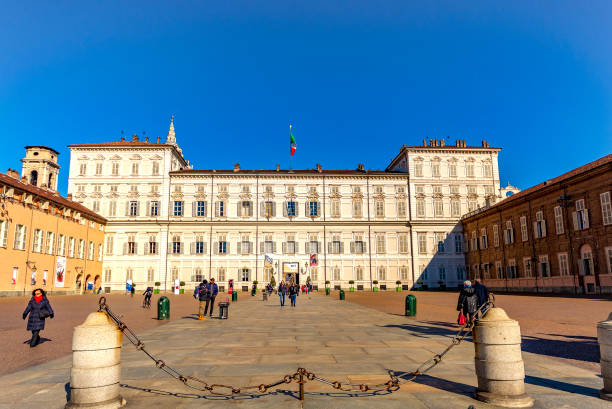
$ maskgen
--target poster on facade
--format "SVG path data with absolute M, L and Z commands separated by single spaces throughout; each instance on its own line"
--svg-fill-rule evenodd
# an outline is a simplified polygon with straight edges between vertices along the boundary
M 56 263 L 55 283 L 55 287 L 58 288 L 64 288 L 65 278 L 66 258 L 58 255 Z
M 180 282 L 177 278 L 174 282 L 174 294 L 178 295 L 179 293 L 180 295 Z
M 133 283 L 134 282 L 130 279 L 126 281 L 126 292 L 131 292 Z
M 47 284 L 48 271 L 46 270 L 44 270 L 43 273 L 43 286 L 46 286 Z
M 17 280 L 18 267 L 14 267 L 13 270 L 11 282 L 11 284 L 15 285 Z
M 273 265 L 273 260 L 271 256 L 266 254 L 264 256 L 264 267 L 267 268 L 271 268 Z
M 312 267 L 314 267 L 318 266 L 318 255 L 315 253 L 314 253 L 310 255 L 310 266 Z
M 287 262 L 283 263 L 283 273 L 288 274 L 297 274 L 299 269 L 299 263 L 295 262 Z

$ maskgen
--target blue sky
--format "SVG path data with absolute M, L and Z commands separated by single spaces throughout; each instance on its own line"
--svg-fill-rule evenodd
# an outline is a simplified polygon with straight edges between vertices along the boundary
M 303 1 L 215 2 L 4 2 L 0 23 L 0 128 L 3 140 L 0 169 L 20 168 L 25 144 L 46 144 L 60 151 L 60 192 L 67 191 L 68 144 L 119 140 L 122 130 L 128 135 L 166 136 L 170 115 L 174 113 L 177 138 L 188 160 L 198 168 L 230 168 L 238 161 L 243 168 L 289 167 L 288 125 L 291 120 L 298 145 L 293 167 L 354 168 L 360 162 L 373 169 L 384 169 L 403 144 L 418 145 L 425 138 L 467 139 L 469 144 L 480 144 L 482 138 L 503 149 L 500 155 L 501 180 L 525 188 L 612 152 L 612 2 L 505 2 Z

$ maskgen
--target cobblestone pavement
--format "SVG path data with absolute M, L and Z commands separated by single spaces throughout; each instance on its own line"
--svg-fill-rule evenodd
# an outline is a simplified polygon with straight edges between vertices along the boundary
M 411 371 L 435 353 L 444 349 L 449 342 L 452 331 L 446 328 L 319 295 L 308 296 L 300 295 L 297 308 L 280 308 L 276 296 L 264 303 L 259 297 L 244 297 L 230 306 L 230 320 L 209 319 L 201 322 L 190 316 L 138 333 L 149 350 L 180 370 L 204 378 L 207 382 L 237 385 L 258 384 L 276 380 L 302 366 L 318 375 L 340 381 L 376 383 L 388 379 L 388 371 Z M 146 356 L 131 345 L 124 345 L 122 353 L 122 393 L 131 408 L 193 408 L 197 407 L 370 408 L 467 408 L 471 405 L 478 409 L 493 408 L 472 399 L 471 394 L 476 383 L 473 358 L 473 345 L 468 341 L 458 346 L 429 374 L 402 386 L 399 391 L 378 393 L 338 392 L 323 383 L 307 382 L 305 402 L 297 400 L 297 384 L 281 385 L 262 395 L 213 396 L 188 389 L 153 366 Z M 603 381 L 597 372 L 572 366 L 538 353 L 524 352 L 527 392 L 536 399 L 535 408 L 610 408 L 611 404 L 596 397 Z M 71 355 L 0 377 L 0 386 L 3 391 L 0 408 L 62 408 L 66 401 L 71 357 Z M 110 302 L 111 308 L 118 313 L 123 312 Z
M 519 321 L 523 340 L 522 350 L 552 356 L 563 362 L 587 369 L 599 371 L 599 352 L 596 327 L 597 322 L 606 320 L 612 309 L 612 297 L 604 298 L 593 298 L 550 296 L 508 295 L 497 294 L 496 305 L 506 310 L 510 317 Z M 456 307 L 458 294 L 451 292 L 410 292 L 417 297 L 417 320 L 445 328 L 453 328 L 457 315 Z M 404 315 L 404 300 L 409 292 L 351 292 L 346 291 L 346 300 L 392 314 Z

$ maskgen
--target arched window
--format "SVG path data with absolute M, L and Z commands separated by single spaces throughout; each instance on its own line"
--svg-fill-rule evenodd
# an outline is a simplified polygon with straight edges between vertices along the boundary
M 153 268 L 149 268 L 147 271 L 147 281 L 149 282 L 153 282 L 154 280 L 154 272 Z
M 35 170 L 33 170 L 30 174 L 30 184 L 32 185 L 37 186 L 38 172 Z
M 336 281 L 340 281 L 340 268 L 338 267 L 334 267 L 332 271 L 332 280 Z
M 194 271 L 194 274 L 192 278 L 192 281 L 198 283 L 203 281 L 204 277 L 202 273 L 202 269 L 200 267 L 196 267 Z
M 380 266 L 379 268 L 378 266 L 378 280 L 386 280 L 386 269 L 384 266 Z
M 176 267 L 172 267 L 171 272 L 172 281 L 174 281 L 178 279 L 179 277 L 178 268 Z
M 358 265 L 355 269 L 355 280 L 360 281 L 364 280 L 363 279 L 363 267 L 359 266 Z
M 220 282 L 225 282 L 226 280 L 225 268 L 218 268 L 217 271 L 217 281 Z

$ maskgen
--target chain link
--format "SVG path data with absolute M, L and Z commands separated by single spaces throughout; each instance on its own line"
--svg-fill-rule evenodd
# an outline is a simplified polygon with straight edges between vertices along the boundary
M 187 387 L 196 390 L 222 396 L 231 396 L 251 391 L 265 394 L 269 389 L 282 384 L 299 383 L 301 391 L 306 381 L 317 381 L 328 385 L 337 390 L 348 392 L 358 391 L 363 392 L 388 390 L 393 391 L 398 389 L 401 385 L 415 380 L 417 376 L 425 374 L 439 364 L 447 353 L 453 348 L 461 343 L 472 331 L 475 322 L 486 314 L 488 310 L 494 306 L 495 296 L 491 294 L 488 302 L 479 308 L 473 319 L 461 327 L 451 340 L 451 344 L 442 352 L 433 356 L 418 367 L 415 371 L 398 374 L 389 372 L 389 381 L 377 384 L 364 384 L 342 383 L 317 376 L 304 368 L 298 368 L 295 373 L 286 375 L 279 380 L 271 383 L 238 387 L 220 384 L 209 384 L 196 376 L 185 376 L 181 372 L 166 364 L 163 360 L 158 358 L 147 350 L 144 343 L 138 337 L 121 319 L 117 314 L 113 313 L 108 305 L 105 296 L 99 299 L 99 312 L 104 312 L 114 321 L 118 328 L 130 342 L 152 360 L 157 368 L 179 381 Z

